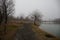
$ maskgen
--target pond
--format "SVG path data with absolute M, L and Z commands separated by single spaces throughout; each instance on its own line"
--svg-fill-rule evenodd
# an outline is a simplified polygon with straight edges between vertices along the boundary
M 44 23 L 42 24 L 41 24 L 40 28 L 45 31 L 55 36 L 60 37 L 60 24 L 56 24 L 50 23 L 51 24 L 45 23 L 47 24 Z

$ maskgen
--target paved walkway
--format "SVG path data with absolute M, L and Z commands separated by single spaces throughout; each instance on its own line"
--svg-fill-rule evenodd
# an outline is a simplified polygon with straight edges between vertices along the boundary
M 32 25 L 30 23 L 26 23 L 24 24 L 23 24 L 22 28 L 18 29 L 16 35 L 15 40 L 36 40 L 35 34 L 32 30 Z

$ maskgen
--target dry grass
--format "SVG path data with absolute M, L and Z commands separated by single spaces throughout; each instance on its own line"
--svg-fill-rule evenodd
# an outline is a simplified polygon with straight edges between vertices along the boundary
M 15 34 L 17 29 L 21 27 L 22 24 L 23 26 L 23 23 L 17 22 L 9 22 L 7 25 L 7 33 L 8 34 L 4 35 L 4 40 L 13 40 L 13 38 Z M 50 37 L 46 37 L 46 35 L 52 35 L 50 34 L 46 32 L 45 32 L 39 28 L 39 27 L 34 25 L 33 23 L 32 25 L 32 29 L 35 33 L 37 38 L 39 39 L 37 40 L 60 40 L 60 39 L 54 36 L 49 38 Z M 1 30 L 2 30 L 2 29 L 1 28 Z
M 60 39 L 40 29 L 38 26 L 32 25 L 33 27 L 32 27 L 32 30 L 35 32 L 38 39 L 40 40 L 60 40 Z M 48 35 L 48 36 L 45 36 Z M 50 36 L 50 37 L 49 37 Z
M 6 27 L 7 33 L 5 35 L 3 34 L 3 37 L 2 39 L 7 40 L 13 40 L 13 36 L 15 35 L 17 30 L 21 25 L 20 23 L 16 22 L 8 22 Z M 1 31 L 3 32 L 1 33 L 4 33 L 4 31 L 1 30 L 3 30 L 4 30 L 4 26 L 3 24 L 0 28 L 0 32 Z M 2 38 L 2 35 L 1 36 Z

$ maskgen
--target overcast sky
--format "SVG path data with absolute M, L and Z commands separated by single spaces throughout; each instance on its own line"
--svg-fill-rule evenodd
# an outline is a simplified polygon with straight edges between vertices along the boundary
M 28 15 L 33 11 L 37 9 L 44 15 L 43 18 L 45 20 L 58 18 L 60 17 L 60 0 L 15 0 L 15 14 L 13 15 L 18 16 L 22 14 L 24 14 L 26 17 Z

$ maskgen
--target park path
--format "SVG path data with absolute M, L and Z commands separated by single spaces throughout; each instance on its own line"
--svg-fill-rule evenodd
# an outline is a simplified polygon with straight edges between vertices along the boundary
M 32 30 L 32 25 L 30 23 L 27 23 L 23 24 L 21 28 L 18 29 L 15 37 L 15 40 L 36 40 L 36 38 L 35 34 Z

